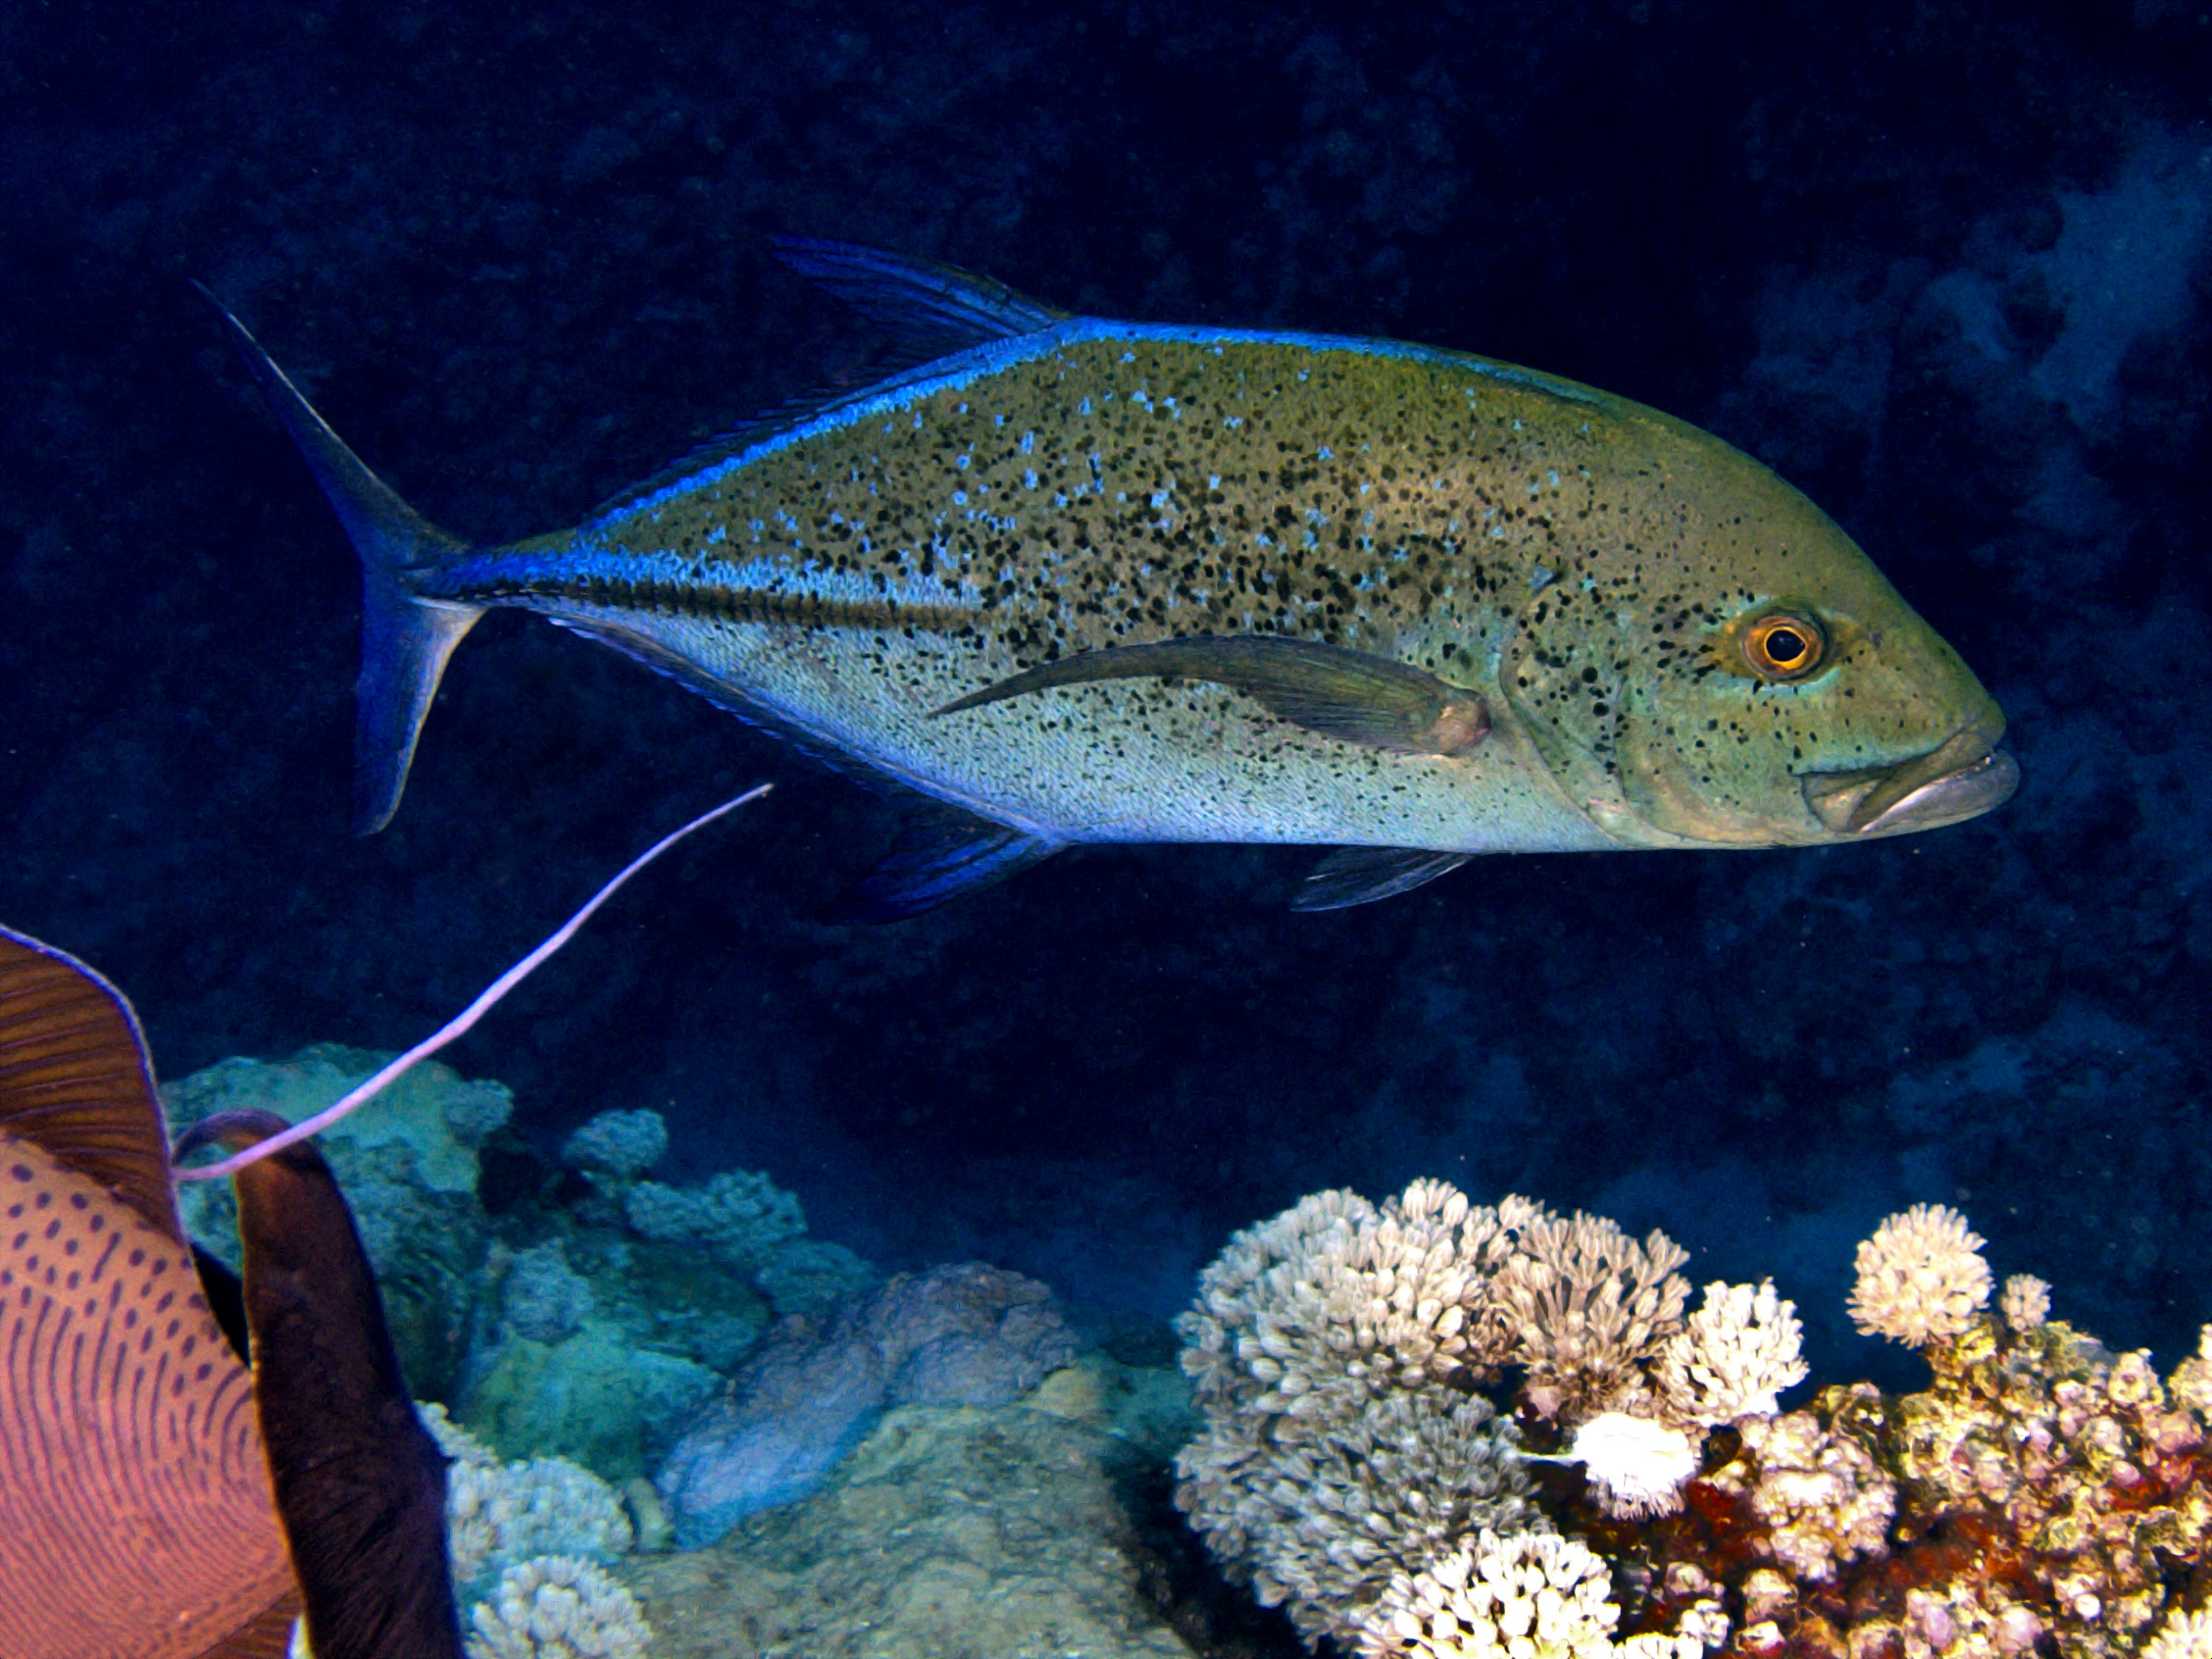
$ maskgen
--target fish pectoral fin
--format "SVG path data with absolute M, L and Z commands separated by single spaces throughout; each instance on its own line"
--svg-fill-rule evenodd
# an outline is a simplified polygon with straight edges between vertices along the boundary
M 1479 694 L 1394 659 L 1324 643 L 1268 636 L 1197 636 L 1082 653 L 1025 671 L 932 712 L 939 716 L 1057 686 L 1116 679 L 1164 678 L 1212 681 L 1245 693 L 1282 720 L 1340 741 L 1407 754 L 1454 757 L 1475 748 L 1489 731 L 1487 713 Z
M 828 922 L 879 924 L 906 919 L 998 882 L 1061 850 L 1062 844 L 948 808 L 932 807 L 919 812 L 902 830 L 888 852 L 860 880 L 823 909 L 821 919 Z
M 1380 847 L 1341 847 L 1328 854 L 1312 873 L 1290 908 L 1305 913 L 1346 908 L 1398 895 L 1448 873 L 1468 861 L 1471 855 L 1456 852 Z
M 1000 339 L 1020 337 L 1067 320 L 1072 314 L 1039 303 L 998 282 L 934 261 L 898 255 L 857 245 L 778 235 L 771 245 L 785 265 L 856 309 L 891 336 L 894 353 L 923 361 Z

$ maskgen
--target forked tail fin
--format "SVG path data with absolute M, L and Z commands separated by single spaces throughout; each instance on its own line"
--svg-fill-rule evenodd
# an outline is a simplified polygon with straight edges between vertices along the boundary
M 383 829 L 396 811 L 423 724 L 450 656 L 486 607 L 420 596 L 409 583 L 410 574 L 467 552 L 467 544 L 427 522 L 377 477 L 327 425 L 242 325 L 202 285 L 276 417 L 296 443 L 353 543 L 363 569 L 363 634 L 357 695 L 353 823 L 363 835 Z

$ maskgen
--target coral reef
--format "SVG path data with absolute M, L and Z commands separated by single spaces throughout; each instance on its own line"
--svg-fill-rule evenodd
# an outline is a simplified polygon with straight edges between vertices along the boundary
M 463 1372 L 491 1228 L 477 1198 L 480 1149 L 511 1118 L 513 1096 L 495 1081 L 463 1079 L 436 1060 L 422 1064 L 317 1140 L 345 1192 L 381 1287 L 387 1316 L 409 1383 L 418 1394 L 448 1398 Z M 295 1122 L 325 1107 L 381 1067 L 391 1055 L 318 1043 L 279 1063 L 230 1058 L 163 1086 L 161 1093 L 173 1129 L 180 1130 L 218 1111 L 264 1109 Z M 191 1237 L 235 1269 L 240 1255 L 229 1182 L 199 1182 L 180 1187 L 180 1209 Z
M 1483 1399 L 1426 1389 L 1365 1402 L 1351 1415 L 1290 1444 L 1272 1441 L 1248 1423 L 1209 1411 L 1205 1431 L 1178 1454 L 1178 1501 L 1231 1577 L 1249 1582 L 1262 1605 L 1282 1605 L 1309 1641 L 1329 1634 L 1342 1643 L 1359 1634 L 1366 1609 L 1393 1581 L 1482 1529 L 1538 1528 L 1546 1525 L 1529 1500 L 1532 1485 L 1514 1454 L 1516 1435 Z
M 542 1556 L 505 1570 L 491 1598 L 475 1606 L 467 1647 L 469 1659 L 645 1659 L 651 1632 L 635 1597 L 593 1563 L 569 1556 Z
M 702 1246 L 728 1267 L 739 1272 L 757 1271 L 777 1245 L 804 1234 L 805 1223 L 798 1199 L 775 1186 L 765 1176 L 747 1172 L 721 1172 L 699 1188 L 680 1188 L 646 1181 L 637 1181 L 623 1194 L 623 1213 L 630 1228 L 644 1238 Z
M 1642 1515 L 1675 1507 L 1708 1427 L 1765 1406 L 1803 1374 L 1793 1310 L 1771 1287 L 1711 1285 L 1696 1317 L 1684 1322 L 1684 1252 L 1661 1232 L 1636 1243 L 1602 1217 L 1560 1217 L 1525 1197 L 1477 1206 L 1444 1181 L 1418 1181 L 1378 1208 L 1352 1192 L 1326 1191 L 1236 1236 L 1202 1277 L 1196 1302 L 1179 1325 L 1206 1429 L 1179 1457 L 1179 1500 L 1231 1575 L 1250 1582 L 1263 1603 L 1283 1605 L 1308 1638 L 1367 1639 L 1378 1599 L 1397 1578 L 1415 1579 L 1479 1532 L 1544 1531 L 1517 1431 L 1477 1390 L 1517 1368 L 1523 1415 L 1566 1446 L 1548 1457 L 1582 1462 L 1610 1514 Z
M 559 1458 L 541 1457 L 503 1463 L 488 1446 L 458 1425 L 436 1404 L 423 1404 L 418 1411 L 451 1462 L 447 1474 L 447 1524 L 450 1559 L 456 1590 L 465 1600 L 498 1575 L 537 1557 L 563 1556 L 610 1563 L 629 1551 L 634 1541 L 633 1529 L 614 1488 L 581 1467 Z
M 1204 1577 L 1185 1555 L 1184 1534 L 1160 1515 L 1157 1471 L 1189 1426 L 1183 1382 L 1171 1371 L 1132 1370 L 1094 1354 L 1053 1376 L 1020 1401 L 994 1408 L 906 1405 L 889 1409 L 811 1494 L 747 1518 L 716 1547 L 658 1557 L 631 1556 L 615 1574 L 640 1596 L 655 1631 L 653 1659 L 725 1659 L 733 1653 L 805 1655 L 805 1659 L 944 1659 L 948 1655 L 1091 1655 L 1101 1659 L 1192 1659 L 1193 1654 L 1275 1653 L 1281 1646 L 1209 1640 L 1203 1619 L 1219 1602 L 1193 1602 Z
M 2166 1621 L 2143 1650 L 2146 1659 L 2205 1659 L 2212 1654 L 2212 1611 L 2191 1613 L 2176 1613 Z
M 1757 1286 L 1712 1283 L 1684 1329 L 1663 1343 L 1653 1369 L 1669 1419 L 1715 1427 L 1746 1416 L 1775 1414 L 1780 1391 L 1804 1380 L 1809 1370 L 1800 1356 L 1801 1331 L 1791 1303 L 1779 1298 L 1770 1280 Z
M 1397 1574 L 1361 1634 L 1358 1651 L 1367 1659 L 1401 1654 L 1439 1659 L 1513 1654 L 1519 1659 L 1600 1659 L 1612 1652 L 1611 1634 L 1620 1611 L 1608 1598 L 1607 1565 L 1579 1541 L 1530 1531 L 1501 1536 L 1484 1530 L 1472 1546 L 1453 1549 L 1421 1574 Z
M 1926 1389 L 1892 1398 L 1866 1382 L 1826 1387 L 1808 1409 L 1782 1411 L 1780 1393 L 1805 1379 L 1794 1310 L 1771 1285 L 1714 1285 L 1685 1321 L 1664 1237 L 1635 1246 L 1610 1225 L 1581 1216 L 1565 1224 L 1518 1198 L 1484 1211 L 1426 1181 L 1378 1210 L 1348 1192 L 1324 1193 L 1236 1237 L 1209 1271 L 1180 1330 L 1207 1428 L 1179 1457 L 1179 1499 L 1227 1572 L 1288 1610 L 1309 1641 L 1326 1634 L 1365 1655 L 1640 1655 L 1691 1659 L 1709 1645 L 1756 1659 L 1975 1659 L 2038 1650 L 2068 1659 L 2201 1651 L 2205 1631 L 2187 1612 L 2212 1536 L 2212 1330 L 2164 1382 L 2143 1352 L 2117 1355 L 2048 1314 L 2048 1285 L 2015 1275 L 1994 1314 L 1982 1243 L 1955 1211 L 1925 1205 L 1887 1219 L 1858 1250 L 1852 1319 L 1921 1352 L 1934 1376 Z M 1424 1479 L 1407 1459 L 1444 1413 L 1472 1429 Z M 1452 1482 L 1480 1469 L 1485 1498 L 1467 1503 Z M 1581 1463 L 1582 1483 L 1534 1476 L 1544 1464 Z M 1493 1392 L 1512 1382 L 1514 1421 L 1492 1419 Z
M 573 1132 L 563 1145 L 563 1161 L 578 1171 L 601 1173 L 624 1181 L 640 1177 L 666 1154 L 669 1142 L 665 1122 L 659 1113 L 646 1109 L 602 1111 Z
M 1528 1397 L 1543 1417 L 1578 1421 L 1633 1399 L 1643 1382 L 1634 1365 L 1680 1329 L 1689 1285 L 1671 1270 L 1687 1261 L 1687 1252 L 1656 1231 L 1639 1246 L 1609 1220 L 1580 1214 L 1565 1220 L 1539 1208 L 1518 1232 L 1514 1250 L 1481 1285 L 1480 1321 L 1498 1334 L 1492 1349 L 1528 1371 Z
M 479 1154 L 496 1134 L 510 1163 L 518 1161 L 508 1090 L 432 1063 L 419 1068 L 321 1139 L 352 1202 L 384 1295 L 404 1370 L 418 1395 L 454 1402 L 459 1418 L 502 1455 L 571 1458 L 609 1482 L 627 1482 L 660 1465 L 684 1424 L 741 1363 L 777 1316 L 820 1311 L 876 1283 L 876 1272 L 843 1246 L 806 1237 L 799 1202 L 755 1172 L 721 1172 L 697 1185 L 671 1185 L 642 1179 L 668 1148 L 666 1125 L 644 1109 L 602 1113 L 569 1136 L 563 1154 L 583 1181 L 540 1179 L 538 1191 L 491 1216 L 478 1197 Z M 264 1107 L 295 1120 L 328 1103 L 383 1063 L 384 1056 L 321 1044 L 278 1064 L 230 1059 L 166 1087 L 165 1100 L 177 1125 L 229 1107 Z M 204 1245 L 236 1264 L 235 1221 L 226 1184 L 202 1182 L 182 1189 L 188 1227 Z

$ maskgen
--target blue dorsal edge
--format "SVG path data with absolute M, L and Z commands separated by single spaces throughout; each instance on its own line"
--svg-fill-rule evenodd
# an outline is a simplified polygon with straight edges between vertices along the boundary
M 1073 314 L 1029 298 L 1004 284 L 946 264 L 834 241 L 778 235 L 771 240 L 774 251 L 785 265 L 861 313 L 889 335 L 894 354 L 918 362 L 994 341 L 1024 336 L 1067 321 Z

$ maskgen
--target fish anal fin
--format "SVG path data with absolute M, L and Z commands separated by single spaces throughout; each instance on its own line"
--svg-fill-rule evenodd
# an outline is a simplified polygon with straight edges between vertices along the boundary
M 1481 744 L 1490 728 L 1481 695 L 1394 659 L 1324 643 L 1276 636 L 1195 636 L 1081 653 L 1025 671 L 933 711 L 936 717 L 1058 686 L 1119 679 L 1155 678 L 1212 681 L 1250 695 L 1277 717 L 1328 737 L 1390 752 L 1453 758 Z
M 778 235 L 771 244 L 782 263 L 860 312 L 889 335 L 894 353 L 915 363 L 997 340 L 1020 337 L 1053 326 L 1072 315 L 1031 299 L 1003 284 L 942 263 L 832 241 Z
M 878 924 L 906 919 L 998 882 L 1061 850 L 1059 843 L 947 808 L 928 807 L 917 810 L 895 840 L 890 850 L 860 880 L 826 907 L 820 917 L 826 922 Z
M 1309 876 L 1291 908 L 1302 913 L 1347 908 L 1396 896 L 1455 870 L 1472 855 L 1457 852 L 1381 847 L 1343 847 L 1329 853 Z

